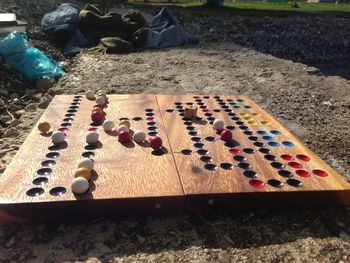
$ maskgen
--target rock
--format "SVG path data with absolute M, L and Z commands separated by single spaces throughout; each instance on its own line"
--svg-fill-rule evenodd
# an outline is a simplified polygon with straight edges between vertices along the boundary
M 34 94 L 32 97 L 34 100 L 39 101 L 42 97 L 41 93 L 36 93 L 38 94 Z
M 7 115 L 3 115 L 0 119 L 0 122 L 5 123 L 6 123 L 12 120 L 12 117 Z
M 37 109 L 38 105 L 36 103 L 32 103 L 28 105 L 27 105 L 25 109 L 27 111 L 32 111 Z
M 52 97 L 50 95 L 46 94 L 40 101 L 38 105 L 38 107 L 42 109 L 46 109 L 50 103 L 52 99 Z
M 7 137 L 14 137 L 19 135 L 19 133 L 17 129 L 15 128 L 10 128 L 4 132 L 4 135 Z
M 18 118 L 20 118 L 25 112 L 25 110 L 19 110 L 15 112 L 14 116 Z
M 223 250 L 219 252 L 218 257 L 218 261 L 221 263 L 230 263 L 229 253 L 226 251 Z
M 146 242 L 146 238 L 141 236 L 137 234 L 136 237 L 138 241 L 140 244 L 144 244 Z

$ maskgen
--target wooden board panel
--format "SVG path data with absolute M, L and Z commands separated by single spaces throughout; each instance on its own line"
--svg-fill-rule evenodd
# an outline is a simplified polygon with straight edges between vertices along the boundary
M 327 204 L 349 204 L 349 195 L 350 185 L 342 176 L 338 174 L 273 118 L 247 97 L 241 96 L 164 96 L 157 96 L 171 146 L 174 152 L 176 162 L 186 197 L 188 209 L 208 209 L 212 206 L 230 205 L 235 208 L 242 208 L 262 206 L 276 207 L 301 206 L 321 206 Z M 212 123 L 213 119 L 221 119 L 232 132 L 234 141 L 226 144 L 213 129 Z M 191 122 L 183 120 L 183 108 L 190 106 L 200 107 L 199 116 L 203 119 Z M 329 175 L 323 178 L 315 174 L 315 170 L 323 171 Z M 262 188 L 251 186 L 253 182 L 265 184 Z M 299 182 L 304 185 L 300 187 L 293 186 L 293 182 Z M 281 188 L 275 187 L 273 183 L 284 184 Z M 290 161 L 282 159 L 287 156 L 294 159 Z M 291 174 L 291 180 L 281 175 L 287 175 Z M 301 168 L 293 168 L 291 162 Z M 310 158 L 309 162 L 304 158 Z M 299 175 L 308 175 L 304 177 Z
M 45 137 L 40 135 L 36 125 L 31 133 L 1 178 L 0 187 L 1 204 L 14 204 L 33 203 L 35 207 L 40 207 L 40 203 L 48 202 L 54 206 L 61 202 L 91 201 L 91 210 L 104 206 L 105 202 L 113 201 L 112 207 L 118 210 L 122 208 L 125 202 L 126 209 L 133 210 L 147 210 L 161 207 L 163 202 L 168 202 L 172 205 L 171 210 L 177 211 L 182 208 L 183 191 L 179 179 L 175 164 L 166 139 L 164 140 L 164 148 L 168 153 L 160 156 L 152 154 L 152 149 L 132 142 L 124 145 L 119 142 L 115 134 L 108 134 L 99 126 L 100 142 L 96 148 L 89 148 L 85 142 L 85 138 L 91 123 L 90 116 L 92 108 L 95 103 L 84 98 L 76 97 L 74 102 L 73 96 L 56 96 L 39 121 L 49 121 L 55 130 L 59 128 L 66 114 L 75 114 L 67 132 L 66 144 L 57 149 L 52 145 L 50 136 Z M 164 127 L 161 120 L 156 99 L 153 95 L 132 96 L 126 95 L 110 96 L 108 107 L 104 109 L 107 118 L 118 123 L 120 118 L 126 117 L 130 118 L 132 129 L 148 130 L 146 114 L 154 114 L 157 130 L 160 136 L 166 138 Z M 72 194 L 70 187 L 77 165 L 83 154 L 89 152 L 94 153 L 95 170 L 88 193 L 80 196 Z M 36 173 L 42 168 L 41 162 L 51 160 L 57 163 L 49 168 L 53 171 L 46 176 L 49 180 L 42 188 L 45 192 L 40 195 L 33 197 L 26 195 L 27 191 L 35 186 L 32 181 L 40 176 Z M 56 187 L 63 187 L 67 191 L 61 195 L 53 195 L 49 192 Z M 61 155 L 57 158 L 46 158 L 45 156 L 53 152 Z M 76 112 L 68 113 L 70 105 L 79 107 Z M 153 113 L 147 113 L 145 109 L 153 109 Z M 142 120 L 134 119 L 136 117 L 142 118 Z M 120 201 L 122 207 L 117 206 Z M 72 206 L 71 202 L 66 206 Z
M 101 126 L 96 126 L 91 122 L 90 115 L 94 103 L 81 96 L 60 95 L 55 97 L 39 121 L 49 121 L 54 131 L 67 125 L 68 130 L 66 142 L 58 147 L 52 145 L 50 136 L 40 135 L 36 125 L 3 175 L 0 179 L 0 219 L 35 218 L 45 219 L 78 216 L 83 217 L 110 214 L 122 215 L 152 213 L 164 213 L 185 211 L 195 211 L 215 209 L 269 207 L 304 207 L 332 205 L 350 205 L 350 184 L 310 150 L 273 118 L 247 97 L 242 96 L 144 95 L 109 95 L 109 103 L 105 109 L 105 118 L 118 122 L 123 118 L 129 118 L 133 130 L 139 129 L 151 134 L 155 131 L 163 140 L 164 147 L 162 151 L 154 151 L 146 144 L 137 144 L 133 142 L 122 144 L 118 142 L 116 134 L 104 132 Z M 78 162 L 84 155 L 91 157 L 95 163 L 94 172 L 89 191 L 83 195 L 74 195 L 70 188 Z M 214 119 L 221 119 L 233 134 L 233 141 L 227 142 L 220 140 L 219 133 L 213 130 L 212 124 Z M 99 128 L 100 142 L 94 147 L 87 146 L 85 137 L 90 127 Z M 199 107 L 199 119 L 189 121 L 183 119 L 184 109 L 190 106 Z M 34 197 L 27 194 L 28 190 L 33 189 L 44 192 Z M 36 185 L 32 182 L 38 178 L 48 181 L 42 185 Z M 316 169 L 329 176 L 323 177 L 316 174 Z M 252 182 L 260 184 L 261 188 L 253 187 Z M 299 182 L 303 185 L 297 188 L 293 183 Z M 292 168 L 292 162 L 301 168 Z M 278 188 L 273 183 L 284 184 Z M 290 162 L 285 157 L 293 158 Z

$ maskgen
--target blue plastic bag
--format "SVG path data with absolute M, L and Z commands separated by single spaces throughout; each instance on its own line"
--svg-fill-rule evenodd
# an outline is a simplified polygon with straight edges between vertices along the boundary
M 27 79 L 32 82 L 40 78 L 53 78 L 58 79 L 64 75 L 65 73 L 54 59 L 45 55 L 38 49 L 31 46 L 27 40 L 27 36 L 23 33 L 13 32 L 8 35 L 4 40 L 0 41 L 0 56 L 2 56 L 10 66 L 16 69 L 20 74 L 21 79 Z

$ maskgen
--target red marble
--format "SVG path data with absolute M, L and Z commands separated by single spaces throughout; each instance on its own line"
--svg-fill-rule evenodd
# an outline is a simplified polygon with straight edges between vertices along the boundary
M 159 136 L 155 136 L 153 137 L 152 137 L 149 139 L 150 145 L 153 149 L 158 149 L 162 147 L 162 140 Z
M 220 135 L 220 138 L 225 141 L 231 141 L 233 137 L 233 135 L 231 131 L 229 130 L 223 130 Z
M 91 120 L 94 122 L 99 122 L 103 120 L 103 114 L 101 112 L 95 111 L 93 112 L 92 112 L 91 116 Z
M 129 142 L 131 139 L 130 133 L 127 131 L 124 131 L 120 132 L 118 137 L 119 141 L 123 143 L 124 142 Z

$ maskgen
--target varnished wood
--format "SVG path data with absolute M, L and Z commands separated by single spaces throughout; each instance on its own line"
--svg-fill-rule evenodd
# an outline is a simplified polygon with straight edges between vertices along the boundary
M 0 179 L 0 218 L 11 220 L 31 218 L 58 218 L 74 216 L 92 216 L 110 214 L 120 215 L 154 213 L 170 213 L 184 211 L 197 211 L 222 208 L 287 207 L 301 207 L 350 204 L 350 184 L 323 161 L 273 118 L 247 97 L 241 96 L 219 96 L 226 104 L 262 142 L 266 142 L 255 131 L 260 130 L 280 130 L 282 135 L 274 136 L 277 142 L 292 141 L 296 147 L 268 147 L 281 163 L 285 164 L 287 170 L 293 172 L 293 177 L 303 182 L 305 186 L 298 188 L 288 185 L 285 178 L 280 176 L 260 151 L 250 154 L 242 153 L 258 175 L 258 179 L 265 182 L 266 186 L 260 189 L 252 187 L 249 183 L 250 179 L 243 175 L 243 169 L 239 168 L 229 149 L 212 128 L 202 109 L 198 108 L 198 115 L 204 120 L 192 120 L 199 137 L 212 158 L 212 163 L 218 166 L 223 163 L 233 164 L 233 170 L 219 169 L 212 171 L 206 169 L 188 132 L 179 107 L 198 107 L 193 95 L 110 95 L 108 107 L 104 109 L 105 117 L 118 123 L 121 118 L 130 118 L 132 131 L 139 129 L 148 133 L 152 131 L 146 119 L 150 109 L 154 111 L 157 130 L 163 141 L 162 156 L 155 152 L 146 144 L 127 143 L 121 144 L 114 133 L 106 133 L 99 125 L 100 142 L 96 149 L 86 149 L 85 137 L 91 124 L 90 116 L 94 103 L 83 97 L 67 134 L 66 144 L 55 150 L 61 154 L 56 160 L 45 157 L 52 145 L 50 136 L 40 134 L 36 125 L 3 175 Z M 95 165 L 89 192 L 80 196 L 74 195 L 70 188 L 78 162 L 82 158 L 82 152 L 91 151 L 95 153 L 94 159 Z M 241 149 L 248 148 L 259 150 L 238 125 L 212 96 L 208 99 L 199 96 L 215 118 L 222 119 L 226 126 L 234 126 L 233 138 L 237 144 L 234 148 Z M 49 121 L 54 131 L 60 127 L 75 96 L 61 95 L 55 97 L 39 121 Z M 330 175 L 324 178 L 314 175 L 307 178 L 300 177 L 280 156 L 282 154 L 305 154 L 311 158 L 310 162 L 297 161 L 302 164 L 304 170 L 322 169 Z M 52 168 L 52 173 L 47 176 L 48 182 L 42 186 L 45 192 L 37 197 L 27 196 L 26 191 L 36 186 L 32 182 L 38 177 L 37 172 L 44 160 L 55 160 L 56 164 Z M 277 179 L 285 183 L 282 188 L 275 188 L 266 183 L 270 179 Z M 68 190 L 60 196 L 51 195 L 49 190 L 59 186 Z M 226 99 L 233 99 L 240 108 L 234 108 Z M 209 142 L 204 139 L 209 136 L 215 137 L 217 141 Z M 190 155 L 183 154 L 183 150 L 190 150 L 194 153 Z M 133 120 L 136 116 L 143 120 Z M 237 102 L 241 98 L 245 102 Z M 213 112 L 215 108 L 221 112 Z M 256 117 L 252 113 L 261 114 Z M 243 108 L 248 105 L 253 108 Z M 264 121 L 270 125 L 263 125 Z

